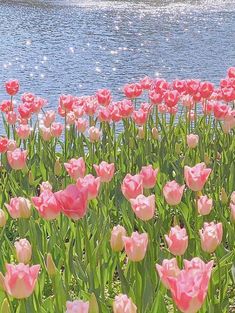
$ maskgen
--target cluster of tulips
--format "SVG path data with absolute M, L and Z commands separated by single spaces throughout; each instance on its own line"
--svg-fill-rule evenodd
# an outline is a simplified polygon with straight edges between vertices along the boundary
M 1 102 L 2 122 L 5 132 L 0 139 L 0 151 L 1 157 L 0 228 L 1 259 L 0 266 L 0 313 L 50 313 L 54 312 L 63 313 L 144 313 L 169 312 L 200 313 L 234 312 L 235 257 L 235 68 L 229 68 L 225 79 L 221 80 L 218 89 L 211 83 L 193 79 L 168 82 L 162 79 L 154 80 L 146 76 L 137 83 L 125 85 L 123 89 L 125 98 L 117 102 L 113 101 L 111 92 L 106 89 L 98 90 L 95 95 L 80 97 L 69 95 L 60 95 L 58 107 L 58 117 L 54 110 L 46 110 L 47 100 L 30 93 L 25 93 L 17 100 L 20 87 L 18 80 L 12 80 L 5 83 L 5 89 L 10 98 Z

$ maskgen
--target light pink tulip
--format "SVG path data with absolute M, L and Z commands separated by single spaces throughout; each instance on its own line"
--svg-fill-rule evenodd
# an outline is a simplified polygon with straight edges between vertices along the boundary
M 112 230 L 111 235 L 110 243 L 111 247 L 114 252 L 118 252 L 122 251 L 124 247 L 123 236 L 126 236 L 126 231 L 124 227 L 119 225 L 115 226 L 114 226 Z
M 80 177 L 84 177 L 86 169 L 84 159 L 81 157 L 77 159 L 72 158 L 68 163 L 64 163 L 64 165 L 70 177 L 76 180 Z
M 123 100 L 119 102 L 118 101 L 119 112 L 122 117 L 122 118 L 126 118 L 130 117 L 134 109 L 134 107 L 132 101 L 127 99 L 125 99 Z
M 82 219 L 80 218 L 84 217 L 87 211 L 87 207 L 88 193 L 87 189 L 83 187 L 79 188 L 75 185 L 68 185 L 66 189 L 64 190 L 59 191 L 54 194 L 61 207 L 61 211 L 67 216 L 75 220 Z
M 100 178 L 101 182 L 110 182 L 112 180 L 114 173 L 115 170 L 114 163 L 112 163 L 110 164 L 104 161 L 103 161 L 98 165 L 94 164 L 93 166 L 97 174 Z
M 211 212 L 213 204 L 213 200 L 209 198 L 205 195 L 204 196 L 200 196 L 197 201 L 198 214 L 199 213 L 201 215 L 207 215 Z
M 231 202 L 230 204 L 231 214 L 231 218 L 232 222 L 234 222 L 235 224 L 235 203 Z
M 139 111 L 134 111 L 132 117 L 136 125 L 141 126 L 143 126 L 147 121 L 148 116 L 148 112 L 147 112 L 142 109 L 137 110 Z
M 155 210 L 155 195 L 151 195 L 147 197 L 146 197 L 143 195 L 139 195 L 134 199 L 130 199 L 130 202 L 133 210 L 137 217 L 144 221 L 147 221 L 153 218 Z
M 71 301 L 67 301 L 66 304 L 66 312 L 64 313 L 88 313 L 89 311 L 89 302 L 85 302 L 80 300 L 76 300 L 72 302 Z
M 148 234 L 146 233 L 139 234 L 138 232 L 133 232 L 131 236 L 132 237 L 129 237 L 123 236 L 124 245 L 125 247 L 125 251 L 128 257 L 128 259 L 134 262 L 138 262 L 143 260 L 145 256 L 147 248 L 148 242 Z
M 76 184 L 78 188 L 83 188 L 87 189 L 88 195 L 88 200 L 90 200 L 95 199 L 98 195 L 100 188 L 100 181 L 101 183 L 100 177 L 95 178 L 92 174 L 88 174 L 83 178 L 78 178 L 77 183 L 78 184 Z
M 68 112 L 66 118 L 68 119 L 66 121 L 68 125 L 72 125 L 75 124 L 76 117 L 74 112 L 72 111 L 70 112 Z
M 185 228 L 180 228 L 177 224 L 177 226 L 171 228 L 169 235 L 165 235 L 165 239 L 167 243 L 169 249 L 172 254 L 176 256 L 180 256 L 184 254 L 188 246 L 188 237 Z
M 29 200 L 25 198 L 21 197 L 10 198 L 10 203 L 8 204 L 5 203 L 5 205 L 10 215 L 13 219 L 22 218 L 29 218 L 31 215 L 31 204 Z
M 31 259 L 32 255 L 32 249 L 31 245 L 27 239 L 20 239 L 20 240 L 15 242 L 14 244 L 16 251 L 16 253 L 17 261 L 20 263 L 28 264 Z
M 57 122 L 53 122 L 51 125 L 50 129 L 51 133 L 52 136 L 56 138 L 60 137 L 64 128 L 64 127 L 61 123 Z
M 22 263 L 16 265 L 10 264 L 6 264 L 6 268 L 7 270 L 4 281 L 5 283 L 6 292 L 11 296 L 14 298 L 18 299 L 22 299 L 27 298 L 33 293 L 37 280 L 40 268 L 40 265 L 29 266 Z
M 40 126 L 40 134 L 44 141 L 50 141 L 52 137 L 51 130 L 51 129 L 44 126 Z
M 140 172 L 140 174 L 143 180 L 143 187 L 148 189 L 149 188 L 153 188 L 155 186 L 158 172 L 158 169 L 153 169 L 152 165 L 147 165 L 149 166 L 143 166 Z
M 7 149 L 9 151 L 13 151 L 17 148 L 17 144 L 15 140 L 11 139 L 8 140 Z
M 47 180 L 46 182 L 42 182 L 40 185 L 40 191 L 41 193 L 46 190 L 51 191 L 52 191 L 52 186 Z
M 56 115 L 55 111 L 51 110 L 50 110 L 46 112 L 45 111 L 45 115 L 43 119 L 43 124 L 44 122 L 45 127 L 49 128 L 51 125 L 55 120 Z
M 184 177 L 187 185 L 191 190 L 196 191 L 201 191 L 203 188 L 211 172 L 211 169 L 206 167 L 205 163 L 199 163 L 193 167 L 185 166 L 184 169 Z
M 9 125 L 15 125 L 17 119 L 17 115 L 16 112 L 12 111 L 11 111 L 7 113 L 6 116 L 6 121 L 7 121 Z
M 88 124 L 87 120 L 86 120 L 83 118 L 78 118 L 76 122 L 75 123 L 76 127 L 78 131 L 79 132 L 84 133 L 86 130 L 88 126 Z
M 0 210 L 0 226 L 1 228 L 5 226 L 6 224 L 6 216 L 5 212 L 1 209 Z
M 24 125 L 22 124 L 17 127 L 19 128 L 16 128 L 16 132 L 17 134 L 20 139 L 26 139 L 30 136 L 31 130 L 29 125 Z
M 233 191 L 231 195 L 231 203 L 232 201 L 235 205 L 235 191 Z
M 206 264 L 198 258 L 195 258 L 190 261 L 184 261 L 185 269 L 181 271 L 177 277 L 169 277 L 168 282 L 173 299 L 180 311 L 184 313 L 195 313 L 199 311 L 203 304 L 205 300 L 207 293 L 210 278 L 213 265 L 213 260 Z
M 113 303 L 113 313 L 137 313 L 137 308 L 135 304 L 133 303 L 131 299 L 126 296 L 128 295 L 119 294 L 121 295 L 115 296 L 115 299 Z
M 191 135 L 187 135 L 187 144 L 189 148 L 194 149 L 198 144 L 199 140 L 199 136 L 194 134 L 189 134 Z
M 43 190 L 39 196 L 40 197 L 32 197 L 32 199 L 31 199 L 33 204 L 39 213 L 41 217 L 47 220 L 52 220 L 56 218 L 57 218 L 61 211 L 61 207 L 54 194 L 51 190 Z
M 209 253 L 213 253 L 216 249 L 219 244 L 220 246 L 221 240 L 222 242 L 223 232 L 222 223 L 214 224 L 216 223 L 213 222 L 209 223 L 204 223 L 204 227 L 199 232 L 201 240 L 201 244 L 202 250 Z
M 89 128 L 88 132 L 89 138 L 92 143 L 95 142 L 96 142 L 100 140 L 101 133 L 98 128 L 97 128 L 93 126 Z
M 142 176 L 138 174 L 133 176 L 131 174 L 127 174 L 124 179 L 121 188 L 122 192 L 126 199 L 135 199 L 138 195 L 143 194 L 143 180 Z
M 185 185 L 180 186 L 174 179 L 173 181 L 167 182 L 165 186 L 163 188 L 163 192 L 166 202 L 170 205 L 178 205 L 181 201 L 183 194 L 185 186 Z
M 176 258 L 169 259 L 171 260 L 164 259 L 162 265 L 156 264 L 156 269 L 163 284 L 167 289 L 169 289 L 169 285 L 168 280 L 169 277 L 176 277 L 179 275 L 180 271 L 180 270 L 178 266 Z

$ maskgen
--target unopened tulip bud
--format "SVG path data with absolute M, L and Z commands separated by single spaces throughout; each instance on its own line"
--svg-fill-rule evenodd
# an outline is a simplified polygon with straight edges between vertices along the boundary
M 96 297 L 94 293 L 92 293 L 89 303 L 89 313 L 99 313 L 99 308 Z
M 210 163 L 210 159 L 207 153 L 205 153 L 204 157 L 204 161 L 206 165 L 209 165 Z
M 4 291 L 5 291 L 5 279 L 4 275 L 0 272 L 0 289 Z
M 159 137 L 159 133 L 157 128 L 155 127 L 153 127 L 152 130 L 152 135 L 153 139 L 158 139 Z
M 30 169 L 28 176 L 29 174 L 28 178 L 29 180 L 29 184 L 32 185 L 34 184 L 34 178 L 31 170 Z
M 175 150 L 176 154 L 180 154 L 181 150 L 181 146 L 180 143 L 176 143 L 175 146 Z
M 228 197 L 226 192 L 224 188 L 222 188 L 221 191 L 221 200 L 222 204 L 226 204 L 228 201 Z
M 234 224 L 235 222 L 235 205 L 232 201 L 230 204 L 230 206 L 231 212 L 230 210 L 231 213 L 230 214 L 231 220 Z
M 138 135 L 137 135 L 139 139 L 144 139 L 144 128 L 143 127 L 139 127 L 138 130 Z
M 5 298 L 3 302 L 2 301 L 1 312 L 7 313 L 11 313 L 11 312 L 8 300 Z
M 216 157 L 217 160 L 221 160 L 221 155 L 218 151 Z
M 62 166 L 60 162 L 60 160 L 61 159 L 57 158 L 54 166 L 54 172 L 56 176 L 60 176 L 62 172 Z
M 0 210 L 0 227 L 4 227 L 6 223 L 6 216 L 5 212 L 1 209 Z
M 47 256 L 46 261 L 46 265 L 47 271 L 49 276 L 53 276 L 56 275 L 57 271 L 57 269 L 50 253 L 48 253 Z

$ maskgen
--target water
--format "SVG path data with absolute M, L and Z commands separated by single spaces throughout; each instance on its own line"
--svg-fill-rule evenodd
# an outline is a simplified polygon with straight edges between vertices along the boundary
M 56 107 L 58 96 L 62 93 L 70 93 L 76 95 L 86 95 L 94 93 L 98 88 L 109 88 L 113 90 L 117 101 L 121 96 L 121 88 L 125 83 L 137 80 L 144 75 L 149 75 L 155 77 L 163 77 L 169 80 L 176 78 L 188 78 L 192 77 L 210 80 L 215 83 L 225 76 L 227 68 L 235 64 L 235 0 L 210 0 L 206 1 L 186 0 L 177 1 L 169 0 L 128 1 L 74 0 L 8 1 L 0 0 L 0 85 L 0 100 L 5 99 L 3 82 L 11 78 L 19 78 L 21 85 L 21 91 L 31 91 L 48 99 L 50 107 Z

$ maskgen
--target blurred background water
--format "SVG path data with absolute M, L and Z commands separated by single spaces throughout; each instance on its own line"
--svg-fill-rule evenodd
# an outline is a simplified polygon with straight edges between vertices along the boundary
M 235 0 L 209 0 L 205 1 L 187 0 L 156 0 L 138 1 L 124 0 L 120 1 L 84 0 L 14 0 L 0 0 L 0 101 L 6 97 L 3 84 L 7 79 L 18 78 L 21 84 L 21 91 L 31 91 L 48 99 L 50 107 L 56 107 L 58 96 L 62 93 L 70 93 L 76 95 L 86 95 L 94 93 L 98 88 L 110 88 L 114 93 L 117 101 L 121 96 L 120 88 L 126 83 L 137 80 L 143 76 L 162 77 L 171 80 L 177 78 L 199 78 L 217 83 L 226 73 L 227 68 L 235 64 Z

